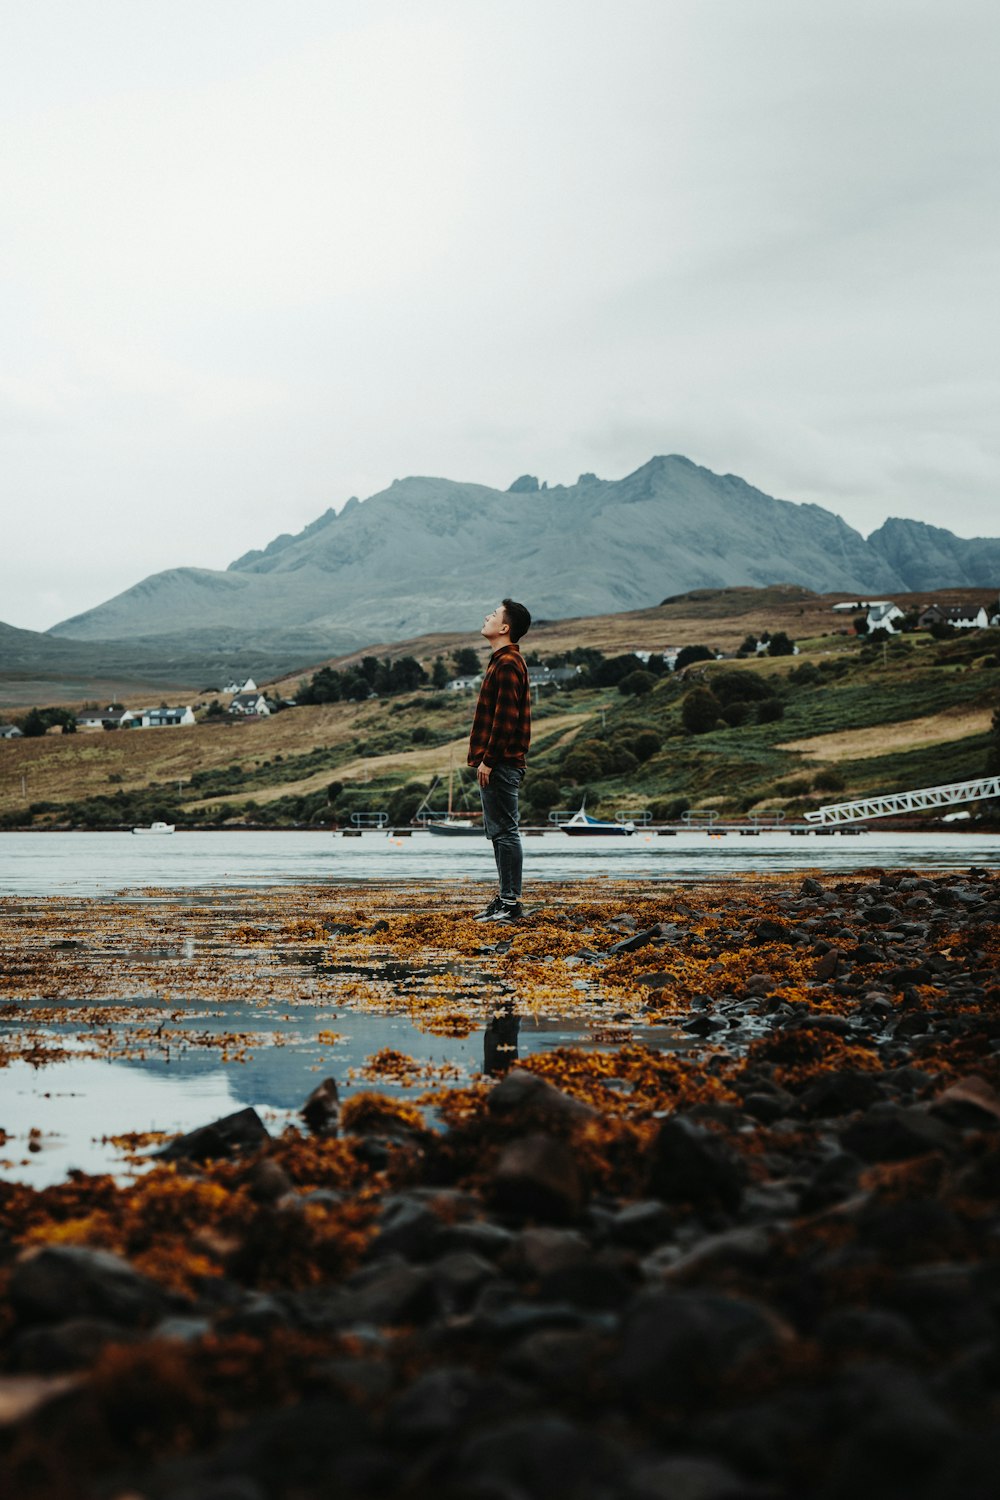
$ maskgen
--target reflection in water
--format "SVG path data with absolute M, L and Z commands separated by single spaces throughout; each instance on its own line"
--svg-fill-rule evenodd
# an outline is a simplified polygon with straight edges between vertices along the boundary
M 501 1075 L 509 1069 L 518 1058 L 518 1044 L 521 1016 L 516 1012 L 512 1000 L 507 1000 L 502 1009 L 494 1012 L 484 1030 L 483 1073 L 492 1076 Z

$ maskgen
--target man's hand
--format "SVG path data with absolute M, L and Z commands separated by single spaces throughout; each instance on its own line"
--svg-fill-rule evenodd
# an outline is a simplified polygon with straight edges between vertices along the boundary
M 492 768 L 484 763 L 480 763 L 476 769 L 476 773 L 478 782 L 481 787 L 486 787 L 489 783 Z

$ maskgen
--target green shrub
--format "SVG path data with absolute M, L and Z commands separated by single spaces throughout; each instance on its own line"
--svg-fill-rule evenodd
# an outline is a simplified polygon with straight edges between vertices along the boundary
M 679 672 L 692 663 L 715 659 L 715 651 L 703 645 L 690 645 L 681 648 L 675 662 L 675 671 Z
M 699 734 L 708 732 L 714 729 L 720 714 L 720 704 L 711 691 L 705 687 L 695 687 L 683 700 L 681 716 L 684 727 L 690 734 Z
M 845 789 L 846 783 L 842 774 L 834 768 L 824 768 L 815 775 L 812 782 L 813 789 L 822 792 L 838 792 Z
M 563 762 L 563 773 L 571 780 L 579 784 L 599 780 L 604 773 L 601 763 L 592 752 L 580 747 L 570 751 Z
M 775 791 L 778 795 L 787 798 L 804 796 L 811 790 L 810 780 L 806 777 L 794 777 L 776 784 Z
M 676 797 L 671 799 L 658 799 L 650 803 L 649 810 L 654 820 L 670 822 L 678 820 L 684 812 L 690 808 L 690 801 L 684 797 Z
M 734 670 L 730 669 L 711 674 L 710 689 L 720 704 L 725 705 L 732 702 L 740 701 L 745 702 L 766 700 L 775 696 L 775 688 L 770 680 L 751 670 Z
M 729 727 L 737 727 L 746 722 L 751 713 L 751 707 L 747 702 L 736 700 L 724 705 L 721 711 L 721 717 Z
M 651 673 L 642 669 L 631 672 L 618 682 L 618 691 L 624 695 L 644 696 L 650 692 L 656 684 L 657 678 Z
M 559 785 L 552 777 L 540 776 L 536 779 L 529 777 L 525 789 L 525 797 L 533 809 L 540 815 L 544 815 L 559 802 L 561 794 Z
M 662 740 L 659 734 L 652 730 L 643 730 L 635 736 L 631 743 L 632 752 L 640 763 L 647 761 L 659 751 L 662 744 Z
M 778 698 L 769 698 L 759 703 L 756 712 L 756 720 L 760 725 L 777 721 L 784 717 L 784 704 Z

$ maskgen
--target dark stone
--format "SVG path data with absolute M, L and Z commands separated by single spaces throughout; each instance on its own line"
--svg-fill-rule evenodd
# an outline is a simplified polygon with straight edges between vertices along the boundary
M 853 1306 L 837 1307 L 823 1319 L 818 1330 L 818 1336 L 826 1353 L 840 1356 L 861 1354 L 918 1361 L 927 1351 L 910 1324 L 902 1316 L 883 1309 Z
M 367 1423 L 362 1413 L 343 1399 L 328 1393 L 280 1409 L 255 1413 L 253 1420 L 227 1435 L 221 1446 L 208 1456 L 172 1462 L 154 1483 L 143 1482 L 142 1489 L 166 1500 L 228 1500 L 242 1493 L 222 1487 L 239 1483 L 256 1486 L 244 1492 L 249 1496 L 294 1496 L 318 1493 L 358 1496 L 376 1493 L 376 1480 L 386 1487 L 395 1466 L 387 1454 L 383 1460 L 374 1450 L 367 1436 Z
M 676 976 L 666 971 L 655 971 L 637 976 L 638 982 L 652 989 L 660 989 L 672 983 Z
M 855 963 L 866 964 L 882 963 L 884 959 L 884 952 L 870 944 L 861 943 L 848 955 Z
M 606 952 L 611 956 L 632 952 L 642 948 L 661 936 L 661 929 L 658 925 L 652 928 L 641 931 L 612 945 Z
M 703 1014 L 687 1020 L 683 1023 L 683 1030 L 688 1033 L 703 1036 L 707 1036 L 716 1032 L 729 1029 L 729 1022 L 724 1018 L 714 1014 Z
M 625 1500 L 772 1500 L 778 1494 L 773 1488 L 742 1479 L 731 1469 L 712 1458 L 676 1456 L 662 1460 L 642 1463 L 629 1475 Z
M 537 1075 L 522 1069 L 512 1069 L 490 1092 L 487 1099 L 487 1108 L 493 1119 L 512 1121 L 523 1127 L 527 1124 L 543 1127 L 558 1123 L 571 1124 L 594 1118 L 597 1112 L 590 1106 L 558 1089 Z
M 620 1350 L 611 1367 L 612 1381 L 632 1399 L 688 1405 L 715 1389 L 745 1355 L 776 1346 L 782 1336 L 779 1326 L 765 1308 L 749 1301 L 716 1293 L 655 1290 L 635 1297 L 624 1314 Z
M 1000 1305 L 995 1298 L 991 1307 L 989 1298 L 985 1297 L 974 1267 L 948 1263 L 916 1266 L 901 1271 L 886 1290 L 885 1299 L 894 1310 L 905 1316 L 928 1346 L 935 1351 L 948 1351 L 973 1346 L 983 1339 L 991 1340 L 995 1347 L 1000 1333 Z
M 378 1230 L 367 1251 L 367 1257 L 372 1260 L 391 1254 L 398 1254 L 409 1260 L 422 1258 L 433 1251 L 442 1226 L 440 1217 L 424 1201 L 401 1194 L 385 1198 L 378 1220 Z
M 926 1495 L 926 1484 L 954 1444 L 957 1433 L 953 1423 L 913 1372 L 888 1363 L 852 1366 L 843 1376 L 833 1397 L 831 1414 L 839 1440 L 829 1456 L 823 1494 L 825 1500 L 857 1500 L 858 1496 L 877 1496 L 892 1500 Z
M 453 1250 L 430 1263 L 426 1268 L 431 1280 L 439 1310 L 445 1317 L 467 1311 L 473 1304 L 484 1285 L 496 1279 L 498 1272 L 493 1263 L 469 1250 Z
M 841 1136 L 845 1148 L 865 1161 L 874 1162 L 903 1160 L 935 1151 L 954 1152 L 960 1144 L 961 1138 L 951 1127 L 920 1109 L 879 1102 L 847 1127 Z
M 867 908 L 864 913 L 866 920 L 873 924 L 879 925 L 891 923 L 897 918 L 898 914 L 895 908 L 887 904 L 876 904 Z
M 824 982 L 833 978 L 837 971 L 841 957 L 839 950 L 832 948 L 818 960 L 813 972 L 813 976 L 817 981 Z
M 490 1195 L 496 1207 L 521 1217 L 536 1218 L 556 1223 L 569 1222 L 578 1216 L 583 1204 L 584 1190 L 575 1155 L 565 1144 L 547 1135 L 534 1134 L 511 1141 L 503 1151 L 492 1173 Z
M 803 1113 L 812 1118 L 841 1115 L 867 1108 L 884 1096 L 884 1089 L 875 1074 L 859 1071 L 839 1070 L 821 1076 L 808 1086 L 799 1099 L 799 1105 Z
M 977 1075 L 969 1075 L 958 1080 L 940 1093 L 929 1106 L 931 1112 L 957 1128 L 971 1128 L 975 1129 L 994 1128 L 1000 1125 L 1000 1098 L 983 1077 Z
M 233 1155 L 245 1150 L 257 1149 L 271 1138 L 255 1109 L 248 1107 L 209 1124 L 177 1137 L 154 1155 L 163 1160 L 189 1160 L 199 1162 Z
M 301 1108 L 300 1113 L 311 1133 L 315 1135 L 336 1134 L 340 1108 L 337 1084 L 333 1078 L 326 1078 L 310 1094 Z
M 457 1454 L 454 1465 L 455 1493 L 514 1500 L 524 1496 L 539 1500 L 606 1500 L 622 1471 L 624 1457 L 618 1448 L 591 1428 L 574 1425 L 561 1416 L 540 1414 L 495 1424 L 468 1439 Z
M 809 1213 L 820 1211 L 851 1196 L 857 1190 L 861 1164 L 858 1158 L 848 1153 L 838 1153 L 821 1164 L 803 1191 L 800 1200 L 802 1212 Z
M 479 1419 L 487 1418 L 492 1422 L 512 1415 L 525 1401 L 526 1393 L 523 1388 L 499 1375 L 484 1375 L 464 1366 L 442 1365 L 419 1376 L 395 1398 L 386 1415 L 386 1430 L 393 1439 L 409 1443 L 428 1443 L 450 1436 Z
M 265 1157 L 255 1163 L 245 1179 L 251 1197 L 258 1203 L 274 1203 L 296 1191 L 290 1178 L 277 1162 Z
M 872 1199 L 858 1217 L 858 1233 L 863 1243 L 872 1245 L 896 1261 L 925 1260 L 943 1258 L 957 1250 L 962 1238 L 961 1226 L 955 1214 L 944 1204 L 934 1198 L 917 1198 L 895 1202 Z
M 475 1220 L 465 1223 L 443 1226 L 439 1238 L 439 1248 L 445 1252 L 464 1250 L 495 1260 L 506 1253 L 514 1242 L 515 1236 L 511 1230 L 486 1220 Z
M 549 1328 L 532 1332 L 511 1347 L 503 1360 L 503 1367 L 517 1378 L 537 1387 L 548 1396 L 552 1393 L 571 1395 L 584 1391 L 594 1379 L 603 1345 L 602 1336 L 591 1330 Z
M 338 1321 L 382 1325 L 393 1325 L 420 1321 L 430 1313 L 433 1303 L 432 1282 L 426 1270 L 410 1266 L 397 1258 L 391 1263 L 381 1260 L 355 1274 L 347 1283 L 344 1296 L 338 1308 Z
M 13 1339 L 10 1348 L 10 1359 L 14 1369 L 44 1375 L 85 1368 L 94 1362 L 109 1343 L 130 1342 L 139 1336 L 135 1331 L 101 1319 L 80 1317 L 55 1325 L 38 1325 L 25 1329 Z
M 890 984 L 894 991 L 901 991 L 910 985 L 927 984 L 931 982 L 932 976 L 930 969 L 923 966 L 912 967 L 902 966 L 887 971 L 884 977 L 886 983 Z
M 755 941 L 759 944 L 792 944 L 795 940 L 795 936 L 790 928 L 783 923 L 769 919 L 763 919 L 752 928 Z
M 713 1133 L 692 1123 L 683 1116 L 674 1115 L 663 1122 L 653 1143 L 649 1158 L 649 1187 L 655 1196 L 672 1201 L 683 1201 L 699 1204 L 717 1202 L 729 1212 L 737 1211 L 747 1171 L 742 1161 Z
M 29 1254 L 14 1267 L 9 1284 L 9 1301 L 22 1322 L 63 1322 L 70 1319 L 94 1318 L 129 1327 L 146 1327 L 163 1315 L 169 1304 L 168 1296 L 154 1283 L 138 1273 L 125 1260 L 103 1251 L 75 1246 L 51 1245 Z
M 793 1096 L 783 1090 L 772 1092 L 753 1091 L 744 1098 L 743 1105 L 745 1112 L 762 1123 L 772 1123 L 786 1115 L 795 1103 Z
M 606 1233 L 612 1241 L 640 1251 L 648 1251 L 670 1239 L 673 1226 L 673 1216 L 664 1204 L 657 1200 L 647 1200 L 627 1205 L 611 1218 L 607 1225 Z

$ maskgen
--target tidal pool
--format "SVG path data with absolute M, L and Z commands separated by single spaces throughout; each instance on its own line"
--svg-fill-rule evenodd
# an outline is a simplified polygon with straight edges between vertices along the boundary
M 130 1151 L 117 1138 L 135 1134 L 185 1132 L 247 1106 L 254 1106 L 273 1135 L 298 1120 L 298 1109 L 319 1081 L 333 1075 L 342 1100 L 361 1090 L 375 1089 L 411 1099 L 439 1085 L 465 1085 L 486 1074 L 496 1074 L 530 1053 L 566 1045 L 606 1047 L 627 1040 L 665 1049 L 689 1049 L 694 1038 L 672 1028 L 619 1023 L 573 1025 L 565 1020 L 519 1015 L 511 1005 L 483 1014 L 480 1023 L 463 1036 L 438 1036 L 419 1029 L 405 1016 L 266 1004 L 220 1008 L 210 1003 L 184 1006 L 160 1029 L 136 1023 L 134 1007 L 122 1002 L 119 1017 L 93 1027 L 82 1003 L 60 1005 L 65 1018 L 53 1022 L 51 1007 L 23 1005 L 0 1021 L 0 1040 L 29 1049 L 4 1068 L 0 1126 L 8 1138 L 0 1148 L 1 1175 L 39 1188 L 61 1180 L 71 1171 L 124 1173 L 151 1157 L 155 1141 Z M 413 1065 L 393 1069 L 393 1055 Z

